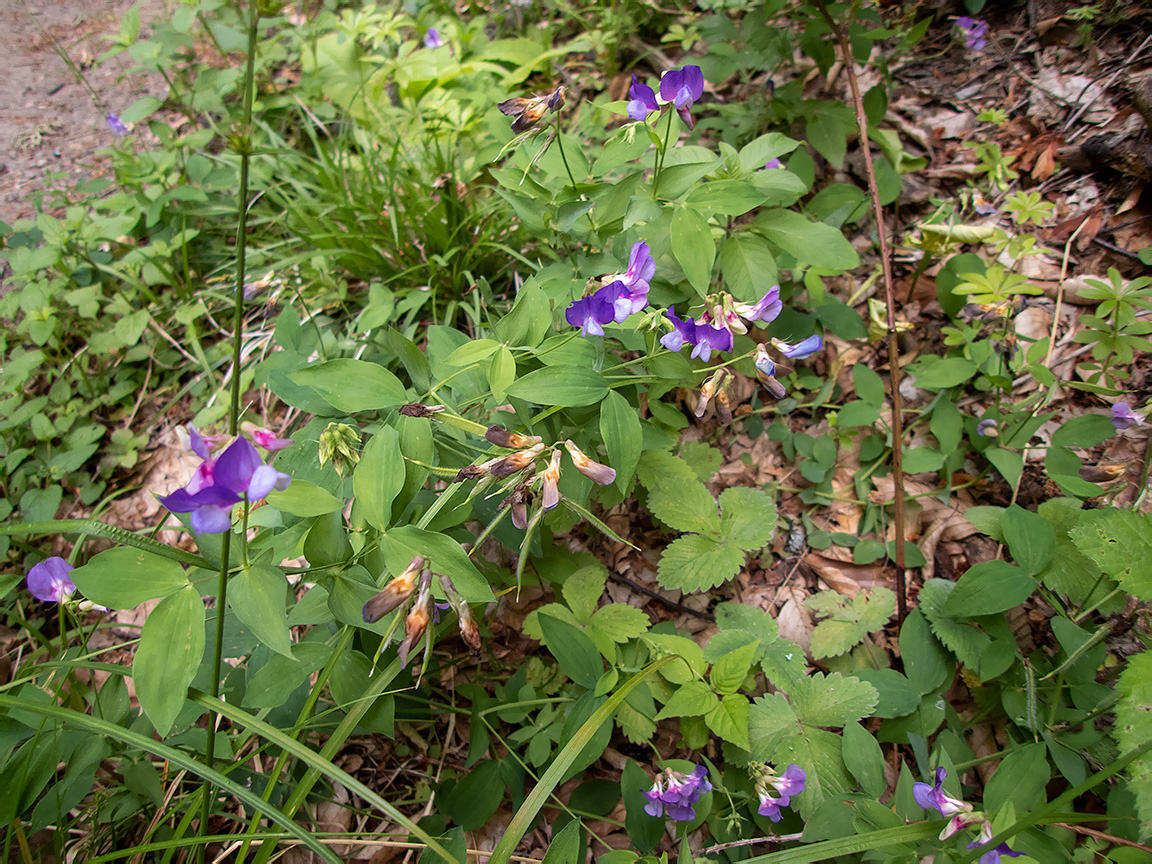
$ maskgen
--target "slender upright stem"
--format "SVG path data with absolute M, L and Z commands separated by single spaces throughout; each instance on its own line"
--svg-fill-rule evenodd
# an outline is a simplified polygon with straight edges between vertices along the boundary
M 668 117 L 663 147 L 657 155 L 657 161 L 653 183 L 653 199 L 656 200 L 659 187 L 659 183 L 667 150 L 668 149 L 672 122 L 673 109 L 667 111 L 667 117 Z
M 258 19 L 255 0 L 249 0 L 248 40 L 246 61 L 242 124 L 239 134 L 240 171 L 238 201 L 237 264 L 233 327 L 234 331 L 229 429 L 231 435 L 238 434 L 241 388 L 241 343 L 243 335 L 244 294 L 249 183 L 249 164 L 251 149 L 251 129 Z M 216 615 L 210 692 L 213 698 L 219 697 L 227 585 L 230 566 L 232 531 L 228 530 L 222 536 L 221 559 L 215 603 Z M 207 766 L 213 769 L 215 757 L 215 737 L 218 715 L 214 709 L 209 714 L 205 757 Z M 205 837 L 213 796 L 210 784 L 205 783 L 198 834 Z M 204 861 L 204 843 L 197 846 L 197 861 Z
M 902 463 L 902 397 L 899 389 L 900 373 L 893 278 L 890 254 L 885 230 L 884 213 L 880 198 L 869 142 L 867 119 L 856 73 L 851 48 L 846 30 L 832 18 L 823 0 L 816 0 L 816 5 L 839 43 L 854 105 L 858 128 L 860 150 L 864 160 L 873 207 L 884 278 L 887 319 L 887 337 L 890 371 L 890 387 L 892 402 L 894 509 L 896 584 L 899 623 L 903 622 L 907 611 L 905 575 L 905 518 L 904 477 Z M 849 14 L 854 16 L 858 1 L 851 8 Z

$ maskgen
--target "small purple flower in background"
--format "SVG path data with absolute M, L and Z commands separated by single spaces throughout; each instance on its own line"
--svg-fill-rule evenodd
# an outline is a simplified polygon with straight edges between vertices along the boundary
M 979 421 L 977 428 L 977 434 L 983 437 L 998 437 L 999 433 L 998 428 L 998 420 L 989 418 Z
M 773 285 L 756 304 L 737 304 L 734 311 L 751 323 L 769 324 L 777 318 L 781 312 L 783 307 L 780 298 L 780 285 Z
M 116 114 L 109 112 L 106 116 L 106 122 L 110 129 L 115 135 L 120 136 L 128 134 L 130 130 L 126 124 Z
M 792 797 L 802 792 L 805 788 L 806 774 L 797 764 L 790 764 L 783 774 L 775 778 L 767 767 L 761 768 L 762 774 L 756 786 L 760 801 L 758 814 L 766 817 L 775 823 L 781 820 L 780 808 L 788 806 Z M 770 797 L 767 791 L 766 786 L 772 786 L 780 797 Z
M 429 28 L 424 39 L 425 48 L 434 49 L 440 47 L 444 44 L 436 28 Z
M 792 359 L 803 359 L 821 350 L 823 343 L 822 337 L 818 334 L 806 338 L 797 344 L 792 344 L 773 339 L 773 344 L 786 356 Z
M 627 110 L 628 116 L 637 121 L 644 121 L 650 112 L 658 110 L 655 92 L 648 86 L 638 83 L 637 76 L 632 74 L 632 84 L 628 92 L 629 100 Z
M 242 500 L 254 501 L 264 497 L 272 491 L 286 489 L 291 481 L 290 477 L 263 463 L 254 446 L 246 438 L 239 438 L 216 457 L 205 478 L 199 468 L 188 486 L 160 499 L 160 503 L 173 513 L 191 512 L 191 526 L 196 533 L 221 533 L 231 528 L 231 507 Z
M 565 311 L 565 318 L 570 325 L 581 327 L 581 336 L 596 335 L 603 335 L 603 325 L 617 320 L 616 302 L 626 291 L 622 282 L 616 281 L 589 296 L 573 302 Z
M 681 69 L 670 71 L 663 76 L 660 85 L 660 95 L 663 100 L 674 105 L 689 130 L 695 127 L 690 111 L 691 107 L 695 101 L 701 98 L 703 91 L 703 77 L 701 67 L 693 65 L 687 65 Z
M 762 170 L 783 169 L 784 165 L 780 159 L 776 157 L 767 162 Z
M 294 443 L 293 439 L 281 439 L 270 430 L 247 423 L 243 425 L 244 430 L 258 447 L 270 452 L 276 451 L 287 448 Z
M 1119 402 L 1114 405 L 1112 409 L 1112 422 L 1115 428 L 1119 431 L 1125 430 L 1134 424 L 1139 425 L 1143 425 L 1143 420 L 1135 413 L 1127 402 Z
M 757 370 L 766 376 L 771 377 L 775 376 L 776 372 L 776 367 L 763 344 L 758 344 L 757 351 L 755 357 L 754 364 Z
M 995 847 L 983 853 L 979 860 L 979 864 L 1000 864 L 1001 855 L 1012 857 L 1022 857 L 1024 853 L 1014 852 L 1005 841 Z M 981 825 L 979 839 L 965 846 L 970 850 L 986 844 L 993 838 L 993 832 L 990 823 L 985 822 Z
M 965 39 L 965 43 L 969 50 L 979 52 L 987 46 L 988 23 L 968 16 L 963 16 L 957 19 L 955 28 L 959 31 L 958 35 Z
M 31 594 L 39 600 L 46 602 L 58 603 L 68 598 L 75 592 L 76 588 L 69 575 L 73 567 L 61 557 L 53 556 L 33 566 L 27 575 L 27 586 Z
M 952 798 L 943 791 L 943 781 L 947 774 L 942 766 L 936 769 L 936 782 L 934 786 L 919 782 L 913 784 L 913 792 L 914 798 L 919 806 L 925 809 L 936 809 L 946 818 L 950 820 L 941 834 L 940 839 L 946 839 L 966 827 L 985 821 L 984 814 L 974 814 L 972 805 L 961 800 Z
M 710 792 L 713 788 L 707 778 L 707 769 L 703 766 L 697 766 L 691 774 L 685 775 L 667 767 L 658 774 L 651 790 L 642 793 L 648 802 L 644 809 L 647 814 L 656 818 L 666 815 L 676 821 L 690 821 L 697 817 L 693 805 L 698 802 L 701 794 Z

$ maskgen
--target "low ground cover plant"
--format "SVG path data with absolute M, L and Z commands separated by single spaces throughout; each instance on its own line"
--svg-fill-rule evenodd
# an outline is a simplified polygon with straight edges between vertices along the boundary
M 15 280 L 0 309 L 7 321 L 3 390 L 5 611 L 12 633 L 0 695 L 5 860 L 270 860 L 288 847 L 323 860 L 382 860 L 414 850 L 425 860 L 680 861 L 1146 861 L 1152 812 L 1147 605 L 1152 598 L 1143 381 L 1152 281 L 1125 261 L 1082 279 L 1070 312 L 1069 236 L 1054 280 L 1046 243 L 1060 207 L 1012 168 L 989 121 L 972 143 L 969 182 L 905 203 L 933 150 L 895 111 L 896 66 L 908 59 L 964 65 L 1005 45 L 976 2 L 960 15 L 776 0 L 677 8 L 515 5 L 507 12 L 441 7 L 182 5 L 144 37 L 133 14 L 113 47 L 170 76 L 168 101 L 145 100 L 110 120 L 113 177 L 47 195 L 38 219 L 6 230 L 3 253 Z M 141 476 L 148 522 L 107 514 Z M 149 448 L 180 460 L 162 484 L 134 468 Z

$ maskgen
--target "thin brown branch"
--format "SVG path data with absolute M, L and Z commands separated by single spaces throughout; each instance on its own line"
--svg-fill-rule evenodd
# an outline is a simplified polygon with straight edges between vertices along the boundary
M 1129 840 L 1081 825 L 1065 823 L 1054 823 L 1056 827 L 1065 828 L 1074 832 L 1083 834 L 1104 841 L 1139 849 L 1152 854 L 1152 847 Z
M 823 0 L 815 0 L 815 4 L 831 29 L 839 44 L 848 80 L 858 126 L 859 145 L 865 165 L 873 208 L 884 278 L 887 319 L 887 338 L 889 358 L 892 411 L 895 553 L 896 572 L 895 576 L 899 623 L 903 622 L 907 611 L 905 570 L 905 511 L 904 478 L 902 463 L 902 397 L 899 389 L 900 375 L 894 289 L 891 259 L 885 228 L 883 207 L 881 202 L 870 148 L 866 115 L 857 77 L 851 48 L 846 29 L 834 20 Z M 858 3 L 854 3 L 850 10 L 853 15 Z

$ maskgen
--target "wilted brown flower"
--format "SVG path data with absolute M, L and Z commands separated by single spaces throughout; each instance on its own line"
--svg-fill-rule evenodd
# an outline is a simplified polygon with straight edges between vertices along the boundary
M 416 556 L 402 573 L 390 581 L 385 588 L 370 599 L 363 608 L 363 620 L 367 623 L 374 623 L 406 602 L 412 595 L 416 587 L 416 580 L 426 560 L 423 556 Z
M 565 446 L 576 468 L 599 485 L 609 485 L 616 480 L 616 470 L 588 458 L 570 439 L 565 441 Z

